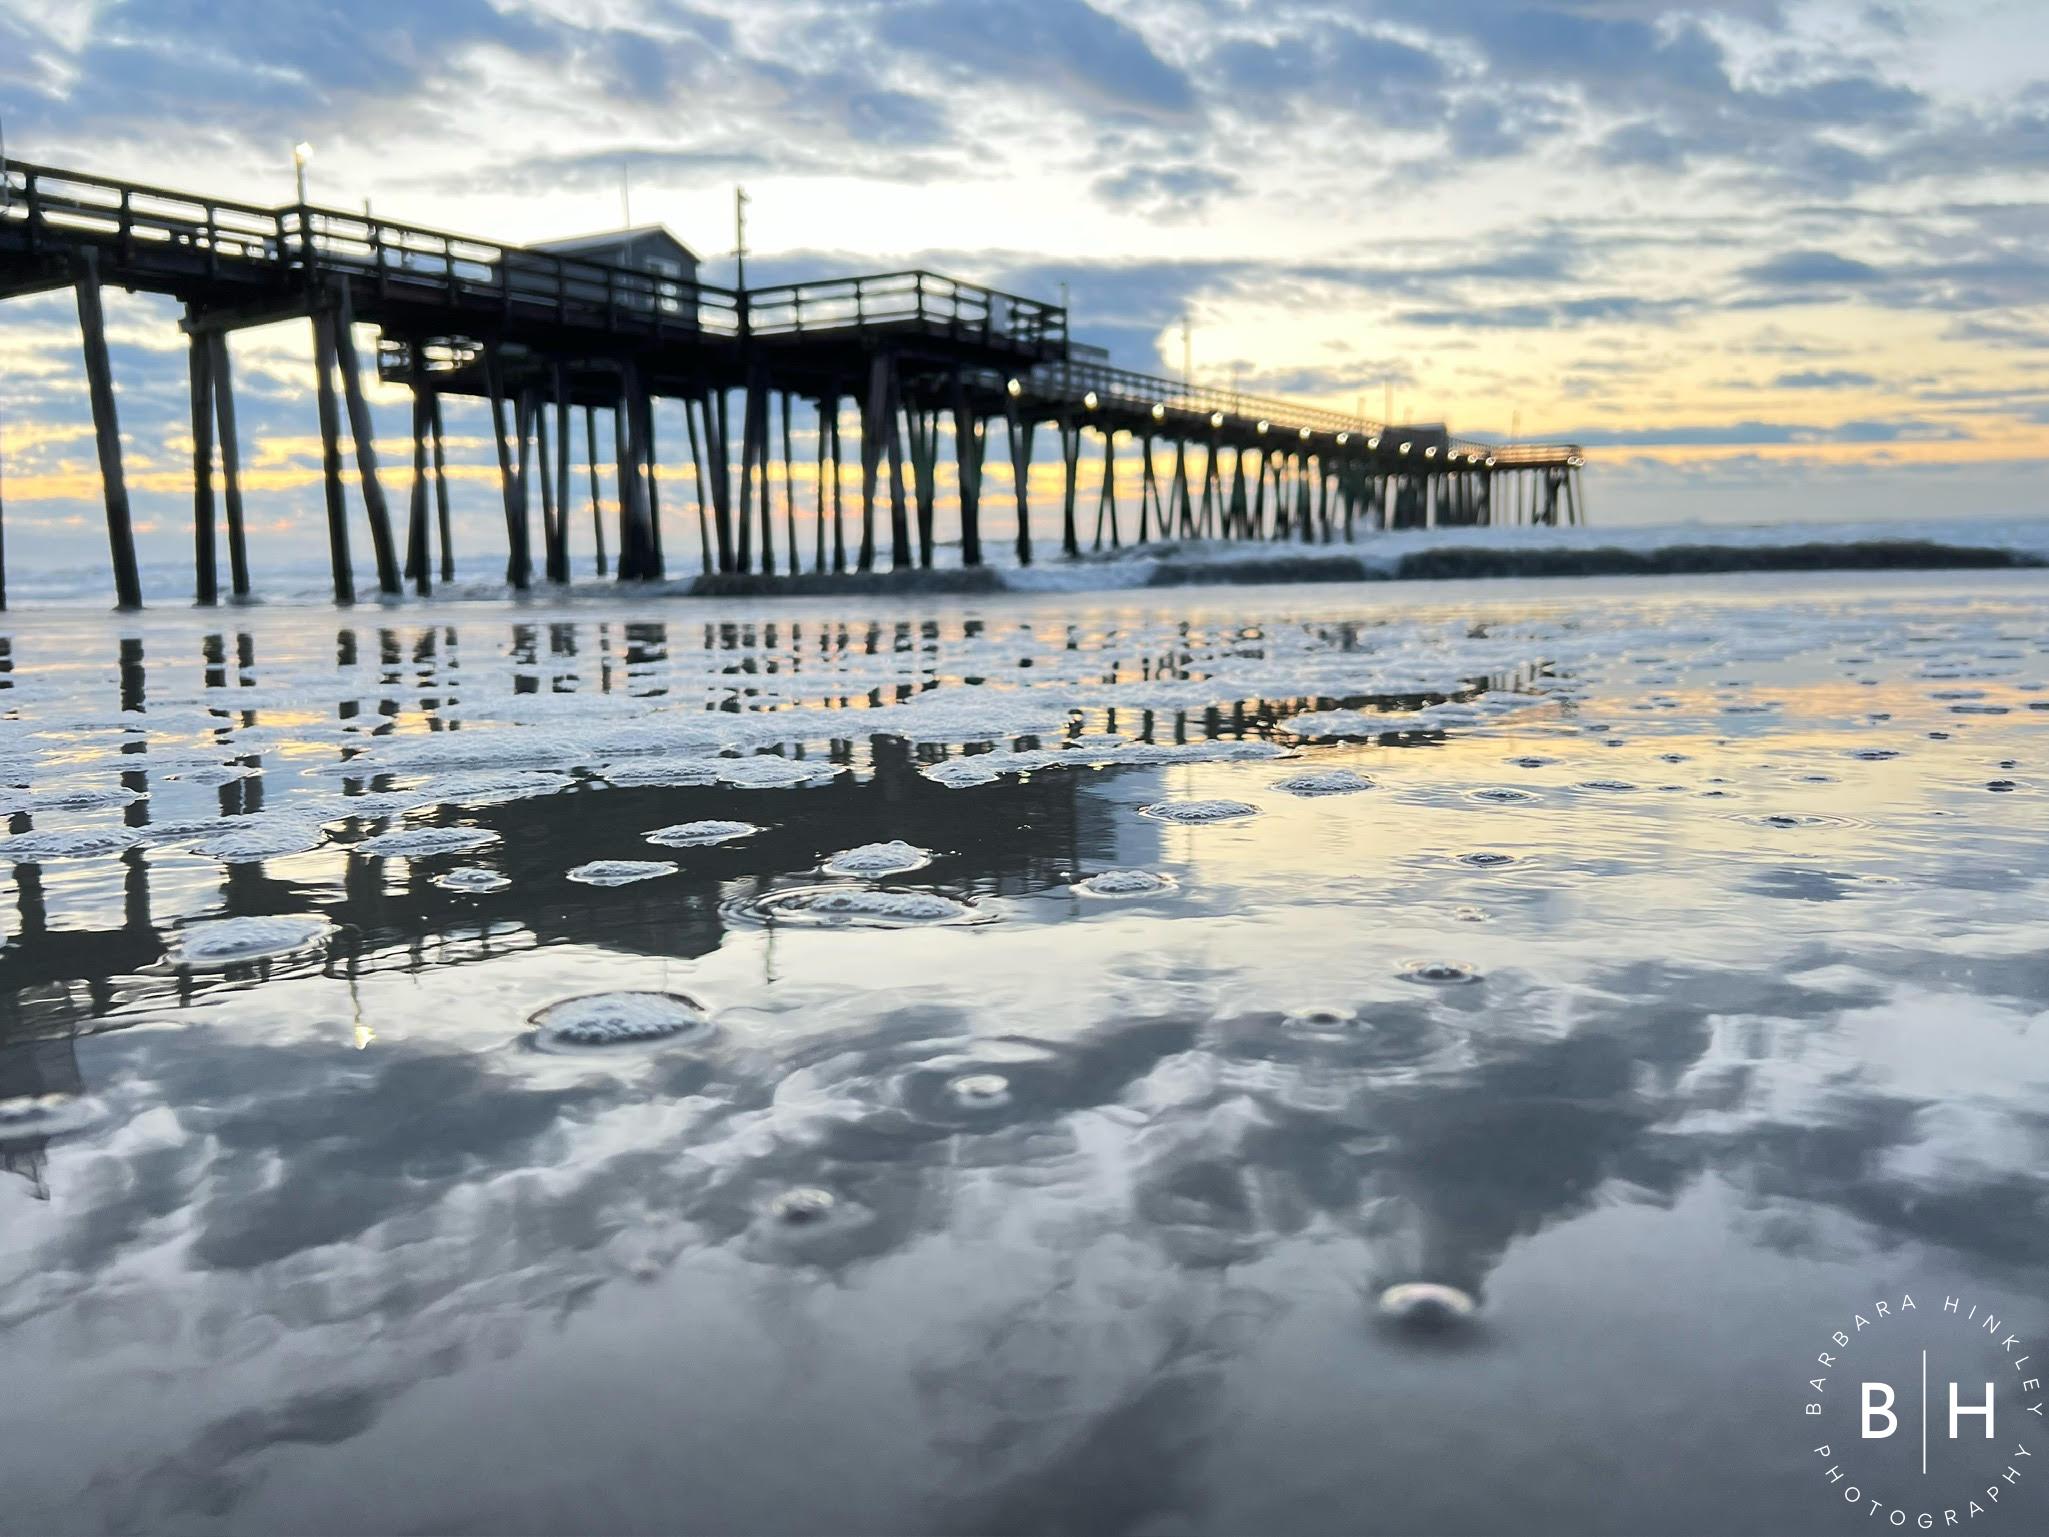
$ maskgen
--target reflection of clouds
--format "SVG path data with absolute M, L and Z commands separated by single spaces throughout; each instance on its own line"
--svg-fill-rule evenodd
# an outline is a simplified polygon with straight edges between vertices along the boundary
M 1195 643 L 1144 618 L 1101 630 L 888 626 L 699 634 L 695 626 L 527 625 L 508 654 L 395 632 L 281 654 L 296 713 L 253 746 L 274 812 L 330 795 L 344 841 L 431 800 L 405 824 L 488 828 L 502 891 L 444 890 L 454 858 L 370 861 L 332 850 L 225 869 L 153 843 L 80 886 L 59 870 L 18 869 L 0 1074 L 47 1055 L 103 1112 L 1 1181 L 0 1307 L 22 1376 L 107 1431 L 41 1471 L 21 1510 L 91 1510 L 130 1527 L 254 1524 L 320 1468 L 366 1460 L 445 1485 L 463 1520 L 497 1508 L 435 1424 L 455 1403 L 492 1428 L 569 1392 L 594 1331 L 632 1332 L 605 1388 L 661 1425 L 790 1425 L 834 1383 L 891 1399 L 902 1420 L 822 1432 L 891 1460 L 951 1525 L 985 1530 L 1201 1523 L 1205 1460 L 1241 1405 L 1251 1341 L 1321 1288 L 1355 1301 L 1364 1376 L 1394 1347 L 1365 1325 L 1380 1284 L 1419 1279 L 1459 1284 L 1499 1309 L 1517 1254 L 1618 1204 L 1674 1212 L 1702 1185 L 1730 1193 L 1732 1235 L 1781 1253 L 1858 1256 L 1915 1239 L 1970 1265 L 2042 1263 L 2043 1085 L 2022 1054 L 2049 978 L 2026 924 L 2039 861 L 2019 798 L 1982 795 L 1954 817 L 1950 759 L 1857 756 L 1922 731 L 1930 708 L 1895 686 L 1805 692 L 1771 670 L 1899 668 L 1873 622 L 1822 616 L 1801 643 L 1693 640 L 1701 610 L 1647 606 L 1483 636 L 1576 647 L 1566 705 L 1304 754 L 1372 768 L 1374 793 L 1309 802 L 1271 790 L 1271 764 L 1215 762 L 1053 772 L 955 792 L 916 771 L 959 743 L 868 742 L 831 699 L 1033 655 L 1086 691 L 1111 674 L 1178 691 Z M 494 744 L 574 717 L 548 684 L 610 665 L 699 728 L 739 676 L 806 703 L 807 759 L 854 769 L 812 789 L 610 787 L 491 761 Z M 725 926 L 723 915 L 854 845 L 903 837 L 936 855 L 912 881 L 974 893 L 988 926 L 832 933 Z M 715 1009 L 717 1032 L 563 1056 L 521 1046 L 524 1020 L 559 997 L 620 988 L 684 991 Z M 338 925 L 328 950 L 206 978 L 160 964 L 173 917 L 323 912 Z M 1461 626 L 1433 621 L 1200 640 L 1240 683 L 1391 646 L 1408 666 Z M 677 852 L 680 874 L 635 893 L 568 886 L 569 865 L 644 852 L 649 829 L 715 816 L 760 824 L 749 840 Z M 1625 715 L 1616 702 L 1710 648 L 1783 703 L 1777 719 L 1722 716 L 1718 692 L 1671 690 L 1673 708 Z M 433 748 L 386 782 L 297 773 L 374 718 Z M 632 1474 L 648 1490 L 691 1484 L 722 1510 L 762 1468 L 700 1447 Z M 1073 900 L 1072 876 L 1134 847 L 1177 884 L 1144 904 Z M 1239 828 L 1159 830 L 1133 813 L 1164 794 L 1256 798 L 1265 814 Z M 88 778 L 84 694 L 138 685 L 115 670 L 27 695 Z M 77 1404 L 139 1379 L 190 1395 L 137 1430 Z M 2028 620 L 1992 609 L 1935 624 L 1940 650 Z M 814 1510 L 828 1481 L 782 1450 L 786 1509 Z M 2025 752 L 2014 722 L 1988 716 L 1964 751 L 1993 760 Z M 1425 988 L 1400 975 L 1416 955 L 1466 963 L 1477 981 Z M 146 711 L 186 721 L 152 631 Z M 572 1472 L 622 1427 L 547 1443 Z M 1318 699 L 1309 685 L 1243 717 L 1253 732 Z M 606 695 L 601 728 L 647 726 L 642 700 Z M 361 1497 L 397 1525 L 420 1514 L 380 1486 Z M 1517 856 L 1492 870 L 1459 859 L 1487 848 Z M 1205 720 L 1156 716 L 1156 742 Z M 780 1197 L 826 1192 L 796 1221 Z M 814 645 L 844 659 L 807 678 Z

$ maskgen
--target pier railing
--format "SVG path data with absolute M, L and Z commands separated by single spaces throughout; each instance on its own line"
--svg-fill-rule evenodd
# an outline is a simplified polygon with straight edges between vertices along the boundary
M 83 241 L 102 246 L 120 266 L 145 268 L 170 280 L 240 278 L 278 288 L 306 279 L 348 277 L 373 285 L 379 295 L 471 312 L 490 310 L 656 336 L 689 331 L 731 336 L 739 332 L 740 299 L 732 289 L 662 277 L 621 266 L 468 237 L 417 225 L 310 205 L 264 207 L 227 200 L 194 198 L 118 181 L 16 162 L 0 163 L 0 234 L 31 252 L 70 248 Z
M 763 336 L 876 326 L 920 328 L 955 341 L 976 341 L 1051 356 L 1064 355 L 1068 336 L 1064 308 L 919 269 L 750 288 L 747 292 L 751 330 Z
M 1100 405 L 1127 411 L 1149 412 L 1156 406 L 1177 417 L 1213 417 L 1273 420 L 1295 431 L 1305 426 L 1318 433 L 1375 433 L 1380 426 L 1365 419 L 1294 402 L 1156 377 L 1088 361 L 1069 361 L 1039 365 L 1020 382 L 1036 396 L 1062 398 L 1083 406 L 1092 394 Z

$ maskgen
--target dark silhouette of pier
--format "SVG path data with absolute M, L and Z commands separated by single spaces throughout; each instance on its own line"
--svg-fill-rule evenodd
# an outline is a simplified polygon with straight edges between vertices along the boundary
M 104 284 L 167 295 L 184 304 L 192 406 L 195 597 L 217 603 L 223 513 L 230 596 L 248 596 L 250 578 L 228 333 L 299 317 L 313 325 L 327 529 L 337 602 L 355 599 L 344 429 L 382 593 L 427 592 L 454 573 L 441 399 L 452 394 L 488 401 L 504 509 L 508 584 L 523 590 L 536 578 L 533 524 L 539 510 L 541 577 L 569 581 L 573 531 L 587 499 L 599 572 L 608 568 L 598 465 L 608 458 L 618 479 L 610 566 L 622 580 L 664 578 L 677 558 L 656 475 L 656 402 L 679 401 L 693 470 L 696 563 L 703 573 L 782 575 L 933 566 L 941 454 L 953 458 L 961 563 L 984 564 L 981 510 L 987 439 L 1002 435 L 1013 470 L 1018 562 L 1035 558 L 1028 480 L 1038 428 L 1053 427 L 1062 473 L 1060 552 L 1155 539 L 1205 538 L 1329 543 L 1384 528 L 1583 520 L 1580 450 L 1570 445 L 1493 445 L 1452 437 L 1441 427 L 1382 425 L 1311 407 L 1124 371 L 1070 346 L 1065 308 L 920 270 L 731 289 L 565 250 L 505 245 L 307 204 L 261 207 L 13 161 L 0 163 L 0 298 L 71 287 L 77 297 L 118 604 L 142 603 L 101 299 Z M 357 323 L 377 328 L 379 376 L 412 391 L 412 466 L 402 539 L 394 525 L 352 332 Z M 801 500 L 792 453 L 799 403 L 817 434 L 816 482 Z M 858 407 L 859 506 L 843 490 L 842 404 Z M 1138 445 L 1137 485 L 1120 493 L 1118 438 Z M 0 524 L 0 606 L 5 600 L 4 524 Z M 599 412 L 610 418 L 610 444 L 600 449 Z

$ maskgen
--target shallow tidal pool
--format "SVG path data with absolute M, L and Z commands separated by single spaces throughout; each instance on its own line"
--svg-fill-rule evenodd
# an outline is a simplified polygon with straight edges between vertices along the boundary
M 685 601 L 0 615 L 0 1381 L 0 1530 L 31 1532 L 1829 1532 L 1874 1528 L 1825 1478 L 1805 1405 L 1817 1348 L 1875 1298 L 1964 1296 L 2049 1348 L 2049 575 L 2006 573 L 1284 588 L 786 605 Z M 1864 1480 L 1934 1519 L 1905 1438 L 1872 1449 Z M 2041 1530 L 2049 1473 L 2027 1473 L 1975 1530 Z

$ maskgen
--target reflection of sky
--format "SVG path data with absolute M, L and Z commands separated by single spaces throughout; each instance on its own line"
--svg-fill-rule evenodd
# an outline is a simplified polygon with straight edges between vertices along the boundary
M 539 1 L 358 8 L 343 27 L 314 6 L 240 1 L 204 9 L 0 4 L 0 98 L 14 155 L 267 203 L 292 196 L 291 144 L 312 140 L 311 196 L 332 205 L 517 241 L 617 226 L 626 178 L 634 221 L 664 221 L 729 280 L 733 183 L 748 185 L 752 272 L 764 280 L 922 264 L 1073 303 L 1078 334 L 1143 370 L 1180 373 L 1184 314 L 1200 379 L 1491 434 L 1578 436 L 1598 450 L 1595 504 L 1602 520 L 1925 515 L 1932 507 L 2031 508 L 2046 400 L 2031 365 L 2049 331 L 2042 306 L 2043 28 L 2031 7 L 2006 0 L 1870 8 L 1844 0 L 1779 4 L 1477 0 L 1238 8 L 1013 0 L 970 6 L 615 2 L 594 18 Z M 93 458 L 67 298 L 10 302 L 0 342 L 0 418 L 17 564 L 98 556 Z M 258 560 L 319 543 L 320 495 L 306 327 L 245 332 L 235 343 Z M 170 301 L 109 296 L 144 551 L 179 555 L 188 448 L 181 346 Z M 480 411 L 451 408 L 462 548 L 491 536 L 490 452 Z M 398 434 L 402 405 L 380 398 L 387 433 Z
M 24 1525 L 263 1530 L 322 1509 L 339 1529 L 673 1526 L 678 1509 L 710 1529 L 952 1529 L 1336 1527 L 1370 1495 L 1393 1528 L 1672 1529 L 1766 1528 L 1808 1508 L 1804 1444 L 1777 1437 L 1782 1380 L 1846 1303 L 1874 1290 L 1984 1291 L 2036 1336 L 2046 1064 L 2028 1031 L 2049 997 L 2039 951 L 2040 579 L 1916 580 L 1879 599 L 1836 583 L 1583 588 L 1569 607 L 1521 588 L 1407 598 L 1332 652 L 1322 593 L 1262 594 L 1258 620 L 1128 605 L 1055 624 L 1038 605 L 1005 602 L 857 647 L 861 682 L 970 672 L 1009 692 L 1043 669 L 1066 698 L 1178 648 L 1188 676 L 1287 658 L 1301 685 L 1265 695 L 1330 706 L 1329 679 L 1517 646 L 1548 657 L 1532 709 L 1272 760 L 1074 768 L 953 791 L 915 771 L 964 745 L 867 743 L 846 711 L 846 772 L 806 789 L 587 787 L 435 811 L 425 820 L 495 828 L 507 891 L 471 899 L 432 886 L 439 863 L 356 859 L 337 843 L 269 863 L 224 865 L 169 846 L 16 869 L 0 1045 L 7 1088 L 77 1092 L 69 1134 L 10 1144 L 0 1188 L 0 1312 L 11 1342 L 0 1464 Z M 222 693 L 247 695 L 265 815 L 337 791 L 315 767 L 387 721 L 380 743 L 453 735 L 511 744 L 557 728 L 518 679 L 612 680 L 698 720 L 711 676 L 841 697 L 813 616 L 742 643 L 687 623 L 623 638 L 586 613 L 530 637 L 491 611 L 342 648 L 305 614 L 249 615 L 251 664 L 218 666 Z M 69 760 L 37 785 L 105 783 L 110 727 L 154 762 L 209 738 L 203 615 L 144 620 L 138 660 L 93 662 L 77 620 L 17 626 L 10 758 Z M 981 903 L 984 926 L 829 932 L 762 927 L 745 904 L 847 844 L 896 836 L 935 850 L 923 882 Z M 712 1006 L 720 1032 L 705 1045 L 586 1058 L 527 1049 L 522 1021 L 545 1002 L 614 987 L 685 991 Z M 196 916 L 323 910 L 339 927 L 326 952 L 209 977 L 165 969 L 160 934 Z M 641 830 L 704 815 L 763 822 L 755 840 L 682 854 L 679 876 L 606 892 L 562 881 L 583 858 L 633 857 Z M 1482 1296 L 1484 1328 L 1447 1350 L 1416 1350 L 1364 1323 L 1379 1284 L 1446 1279 Z M 138 808 L 16 816 L 15 832 L 207 811 L 151 771 Z M 1176 876 L 1169 896 L 1080 900 L 1070 876 L 1129 863 Z M 1194 829 L 1139 818 L 1139 806 L 1182 796 L 1244 798 L 1260 816 Z M 1270 781 L 1305 765 L 1357 767 L 1373 790 L 1298 800 Z M 841 1204 L 814 1230 L 777 1227 L 767 1204 L 797 1185 L 831 1189 Z M 951 1081 L 994 1070 L 1010 1080 L 1001 1104 L 962 1105 Z M 1403 975 L 1414 960 L 1463 961 L 1480 980 L 1434 987 Z

